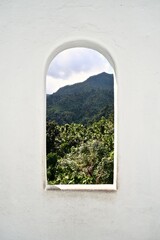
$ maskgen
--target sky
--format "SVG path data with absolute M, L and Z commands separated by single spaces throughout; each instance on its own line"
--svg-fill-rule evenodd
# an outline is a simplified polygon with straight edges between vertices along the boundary
M 76 47 L 77 48 L 71 48 L 63 51 L 56 55 L 50 64 L 48 70 L 46 78 L 46 92 L 47 94 L 51 94 L 55 92 L 60 88 L 66 85 L 71 85 L 78 82 L 82 82 L 89 78 L 91 76 L 98 74 L 102 72 L 113 73 L 113 68 L 104 56 L 98 52 L 92 49 L 79 47 L 80 48 Z

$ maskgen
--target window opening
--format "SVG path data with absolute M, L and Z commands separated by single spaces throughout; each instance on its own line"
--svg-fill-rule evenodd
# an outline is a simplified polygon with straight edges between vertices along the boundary
M 115 183 L 114 138 L 114 70 L 106 58 L 102 54 L 95 50 L 89 48 L 79 47 L 73 47 L 65 50 L 56 55 L 51 62 L 48 69 L 46 77 L 46 97 L 47 101 L 46 114 L 46 170 L 47 184 L 48 188 L 52 189 L 111 189 Z

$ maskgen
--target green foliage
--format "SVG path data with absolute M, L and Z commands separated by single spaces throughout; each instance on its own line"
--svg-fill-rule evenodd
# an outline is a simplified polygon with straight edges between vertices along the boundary
M 48 180 L 50 184 L 109 184 L 113 183 L 113 170 L 114 148 L 114 132 L 113 115 L 107 119 L 103 117 L 98 121 L 88 126 L 84 126 L 83 124 L 78 124 L 74 123 L 61 126 L 53 122 L 47 122 L 47 144 L 49 144 L 47 147 L 47 174 Z
M 113 122 L 114 116 L 114 102 L 113 79 L 113 74 L 101 73 L 86 80 L 86 81 L 69 86 L 66 86 L 60 89 L 55 93 L 47 97 L 47 176 L 49 184 L 109 184 L 113 183 L 113 170 L 114 148 L 114 126 Z

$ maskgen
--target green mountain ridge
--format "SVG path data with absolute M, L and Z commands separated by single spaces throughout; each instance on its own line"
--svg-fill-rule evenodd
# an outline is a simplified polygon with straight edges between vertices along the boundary
M 68 123 L 77 123 L 88 124 L 99 120 L 103 116 L 107 118 L 113 113 L 114 105 L 114 87 L 113 74 L 108 74 L 104 72 L 90 77 L 83 82 L 70 85 L 61 88 L 55 93 L 51 95 L 47 95 L 47 121 L 54 121 L 61 125 Z

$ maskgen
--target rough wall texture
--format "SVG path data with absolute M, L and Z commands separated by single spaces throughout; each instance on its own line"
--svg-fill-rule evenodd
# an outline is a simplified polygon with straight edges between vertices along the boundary
M 159 172 L 160 166 L 160 143 L 159 139 L 160 133 L 160 72 L 159 68 L 160 58 L 160 33 L 159 29 L 160 17 L 160 0 L 136 0 L 132 1 L 116 0 L 84 0 L 80 1 L 70 0 L 34 0 L 7 0 L 0 0 L 0 121 L 0 160 L 1 164 L 0 171 L 0 240 L 77 240 L 86 239 L 117 240 L 121 239 L 126 240 L 160 240 L 160 193 L 159 188 L 160 176 Z M 44 169 L 45 97 L 45 74 L 50 57 L 56 48 L 65 42 L 76 41 L 81 39 L 95 42 L 107 49 L 114 61 L 117 75 L 118 93 L 118 162 L 119 166 L 118 173 L 118 191 L 113 193 L 85 192 L 62 192 L 44 191 L 43 184 Z

